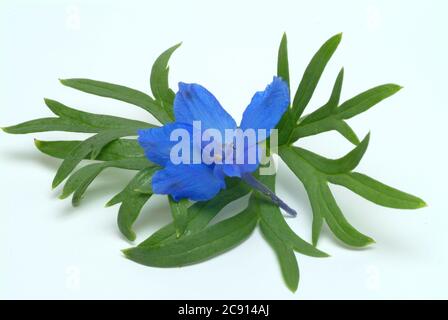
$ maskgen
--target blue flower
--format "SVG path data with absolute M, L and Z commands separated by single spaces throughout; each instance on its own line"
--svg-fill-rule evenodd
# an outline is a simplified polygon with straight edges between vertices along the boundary
M 155 173 L 152 180 L 152 189 L 154 193 L 171 195 L 175 201 L 185 198 L 195 201 L 204 201 L 213 198 L 220 190 L 225 188 L 225 177 L 230 176 L 243 178 L 256 170 L 259 165 L 258 157 L 255 163 L 248 161 L 247 157 L 240 163 L 198 163 L 186 163 L 174 164 L 170 158 L 171 149 L 178 142 L 170 140 L 171 133 L 176 129 L 183 129 L 192 134 L 194 129 L 193 122 L 200 121 L 202 131 L 209 129 L 215 129 L 224 137 L 227 128 L 233 130 L 238 128 L 243 130 L 250 129 L 256 130 L 264 128 L 268 134 L 264 137 L 256 137 L 258 143 L 267 138 L 271 129 L 275 127 L 288 107 L 290 102 L 288 86 L 280 77 L 274 77 L 273 81 L 262 91 L 256 93 L 244 112 L 240 126 L 238 127 L 235 121 L 225 110 L 211 93 L 203 87 L 197 84 L 179 83 L 179 88 L 174 101 L 174 110 L 175 122 L 167 124 L 162 127 L 140 130 L 138 140 L 146 155 L 149 160 L 164 168 Z M 226 157 L 230 145 L 224 145 L 218 159 Z M 192 145 L 191 152 L 203 151 Z M 244 152 L 253 147 L 257 148 L 258 144 L 254 146 L 245 146 Z

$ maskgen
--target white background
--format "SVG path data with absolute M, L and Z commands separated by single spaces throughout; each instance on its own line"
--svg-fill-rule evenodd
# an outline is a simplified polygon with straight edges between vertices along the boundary
M 415 211 L 394 210 L 376 206 L 339 187 L 332 188 L 339 204 L 352 224 L 378 242 L 368 249 L 354 250 L 344 247 L 325 229 L 318 247 L 332 255 L 322 260 L 298 255 L 301 274 L 299 289 L 294 295 L 284 286 L 275 256 L 258 231 L 239 247 L 207 262 L 186 268 L 162 269 L 145 267 L 126 260 L 119 250 L 131 246 L 117 231 L 115 220 L 118 207 L 104 208 L 103 204 L 126 184 L 130 174 L 112 170 L 101 176 L 91 187 L 80 208 L 72 208 L 69 200 L 57 200 L 60 189 L 51 191 L 50 184 L 59 162 L 40 154 L 33 146 L 33 137 L 44 139 L 74 138 L 76 134 L 56 133 L 19 136 L 0 134 L 0 298 L 178 298 L 269 299 L 348 298 L 448 298 L 447 208 L 446 191 L 447 69 L 446 14 L 448 7 L 446 1 L 129 1 L 4 1 L 0 3 L 0 83 L 1 127 L 50 114 L 43 103 L 43 96 L 86 110 L 150 120 L 144 111 L 129 105 L 81 93 L 60 85 L 57 78 L 84 77 L 122 84 L 149 92 L 149 73 L 152 62 L 164 50 L 179 41 L 184 43 L 171 60 L 170 82 L 174 89 L 179 81 L 201 83 L 211 90 L 235 118 L 239 120 L 254 91 L 264 88 L 275 72 L 277 47 L 284 31 L 288 33 L 292 86 L 296 87 L 311 56 L 324 41 L 335 33 L 344 32 L 342 43 L 326 70 L 310 105 L 309 112 L 326 101 L 339 68 L 345 66 L 343 100 L 375 85 L 392 82 L 405 86 L 399 93 L 350 122 L 361 137 L 371 130 L 371 144 L 358 170 L 389 184 L 422 197 L 430 207 Z M 298 218 L 287 221 L 305 239 L 310 240 L 311 211 L 303 188 L 285 167 L 280 166 L 278 193 L 300 213 Z M 168 208 L 162 197 L 153 197 L 136 224 L 139 242 L 170 220 Z M 317 138 L 304 139 L 300 144 L 330 157 L 337 157 L 350 150 L 351 145 L 335 134 L 324 134 Z

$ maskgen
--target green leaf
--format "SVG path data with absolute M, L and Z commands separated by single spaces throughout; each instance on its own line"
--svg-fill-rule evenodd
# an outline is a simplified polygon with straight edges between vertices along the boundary
M 288 108 L 285 112 L 277 125 L 276 129 L 278 129 L 278 145 L 280 146 L 285 145 L 289 145 L 290 143 L 291 136 L 293 132 L 293 131 L 296 127 L 296 124 L 293 118 L 292 113 L 292 109 Z
M 339 108 L 338 113 L 338 117 L 344 119 L 348 119 L 361 113 L 369 109 L 381 101 L 391 96 L 400 90 L 402 87 L 398 85 L 394 84 L 384 84 L 368 90 L 348 100 L 342 104 Z
M 328 178 L 330 182 L 347 188 L 368 200 L 379 205 L 392 208 L 403 209 L 415 209 L 425 207 L 426 203 L 421 199 L 410 194 L 401 191 L 386 185 L 365 175 L 360 173 L 353 172 L 349 173 L 329 176 Z
M 266 201 L 259 201 L 260 209 L 260 224 L 265 224 L 264 228 L 270 230 L 280 240 L 297 252 L 308 256 L 317 257 L 327 257 L 329 255 L 319 250 L 301 238 L 289 227 L 281 213 L 279 208 Z
M 367 110 L 384 99 L 392 95 L 401 89 L 399 85 L 390 84 L 379 86 L 362 93 L 355 97 L 346 101 L 339 108 L 337 105 L 340 95 L 340 91 L 342 84 L 343 73 L 342 69 L 335 83 L 332 94 L 328 103 L 314 112 L 304 117 L 300 122 L 296 128 L 292 130 L 290 142 L 293 142 L 301 138 L 317 134 L 328 131 L 334 130 L 338 132 L 348 140 L 355 145 L 359 144 L 359 140 L 355 133 L 347 123 L 342 119 L 348 119 Z
M 315 111 L 300 120 L 299 126 L 301 126 L 315 122 L 323 119 L 328 117 L 337 112 L 337 108 L 339 104 L 339 101 L 341 93 L 344 73 L 344 69 L 342 68 L 338 75 L 334 84 L 332 92 L 330 97 L 327 103 Z
M 290 135 L 290 143 L 291 143 L 301 138 L 328 131 L 335 130 L 352 143 L 356 145 L 360 143 L 359 139 L 355 133 L 347 123 L 338 117 L 338 107 L 343 81 L 344 69 L 341 69 L 336 80 L 330 97 L 327 103 L 312 113 L 302 118 L 297 126 Z
M 340 158 L 335 160 L 326 158 L 305 149 L 297 147 L 292 147 L 293 150 L 304 159 L 322 173 L 331 174 L 344 173 L 352 170 L 358 165 L 364 154 L 368 146 L 370 135 L 371 134 L 367 134 L 363 141 L 347 154 Z
M 355 145 L 359 145 L 360 141 L 356 134 L 352 129 L 346 122 L 342 120 L 338 121 L 337 120 L 333 122 L 333 130 L 337 131 L 339 133 L 344 137 L 350 142 Z
M 290 85 L 289 68 L 288 57 L 287 40 L 286 33 L 284 33 L 278 50 L 277 69 L 277 75 L 283 79 L 287 83 L 288 87 L 289 95 L 290 93 Z M 292 111 L 289 107 L 282 117 L 277 125 L 278 133 L 278 144 L 281 145 L 287 144 L 292 131 L 295 127 L 295 122 L 292 115 Z
M 281 77 L 287 84 L 288 86 L 288 91 L 290 86 L 289 70 L 288 55 L 287 42 L 287 38 L 286 33 L 284 33 L 278 50 L 277 71 L 277 76 Z
M 87 139 L 71 150 L 58 169 L 52 184 L 53 188 L 59 185 L 75 168 L 87 155 L 91 155 L 91 159 L 95 159 L 101 151 L 108 143 L 121 137 L 127 136 L 136 135 L 137 128 L 128 128 L 130 129 L 110 130 L 101 132 Z
M 332 37 L 324 43 L 311 60 L 305 71 L 301 81 L 294 97 L 292 109 L 293 109 L 293 115 L 296 122 L 298 120 L 311 99 L 320 78 L 328 62 L 338 46 L 342 37 L 341 33 Z
M 261 194 L 256 193 L 251 196 L 250 206 L 254 208 L 258 212 L 260 221 L 260 227 L 263 234 L 266 239 L 276 253 L 279 261 L 283 277 L 288 288 L 294 292 L 297 290 L 299 279 L 299 270 L 294 251 L 307 255 L 317 257 L 324 257 L 329 256 L 325 253 L 320 251 L 302 239 L 296 234 L 291 229 L 286 222 L 280 211 L 279 207 L 274 204 Z M 275 175 L 269 176 L 260 176 L 260 181 L 275 193 Z
M 313 214 L 312 229 L 312 242 L 313 246 L 317 246 L 317 245 L 324 221 L 323 210 L 320 196 L 320 192 L 319 187 L 322 182 L 321 180 L 317 180 L 313 182 L 304 183 L 304 184 L 312 209 Z
M 187 224 L 184 232 L 182 236 L 191 235 L 203 230 L 218 213 L 226 206 L 232 202 L 243 197 L 249 193 L 250 189 L 246 184 L 241 182 L 240 179 L 226 179 L 227 188 L 220 191 L 216 197 L 208 201 L 202 202 L 197 202 L 188 208 Z M 146 240 L 138 245 L 142 247 L 148 247 L 162 244 L 177 239 L 174 223 L 171 223 L 157 231 Z
M 179 43 L 163 52 L 155 61 L 152 67 L 150 79 L 151 90 L 155 98 L 162 106 L 165 111 L 169 114 L 172 119 L 174 119 L 173 112 L 172 108 L 175 94 L 169 87 L 169 83 L 168 78 L 169 70 L 168 63 L 170 58 L 173 53 L 182 43 Z
M 126 238 L 132 241 L 136 239 L 136 235 L 132 228 L 133 225 L 140 213 L 142 208 L 152 195 L 151 193 L 142 193 L 135 190 L 142 187 L 142 185 L 146 185 L 152 178 L 153 174 L 160 169 L 157 165 L 140 170 L 136 175 L 121 192 L 112 198 L 105 206 L 110 206 L 121 203 L 118 215 L 117 222 L 119 229 Z
M 142 247 L 138 246 L 123 251 L 127 258 L 138 263 L 149 266 L 164 267 L 178 267 L 197 263 L 211 258 L 229 250 L 244 241 L 253 231 L 257 222 L 257 215 L 253 210 L 247 209 L 242 212 L 230 218 L 209 227 L 195 234 L 179 238 L 178 240 L 170 242 L 162 246 L 158 246 Z
M 327 224 L 330 228 L 333 233 L 342 241 L 347 244 L 351 246 L 358 247 L 363 247 L 368 245 L 374 243 L 374 240 L 356 230 L 353 226 L 348 223 L 337 204 L 327 184 L 321 184 L 320 187 L 321 198 L 320 202 L 322 206 L 323 210 L 323 215 Z
M 171 117 L 167 114 L 165 110 L 158 105 L 152 97 L 140 91 L 123 86 L 104 82 L 87 79 L 64 79 L 59 81 L 64 85 L 87 93 L 114 99 L 129 103 L 144 109 L 150 113 L 163 124 L 172 121 Z
M 56 101 L 49 99 L 45 99 L 45 103 L 54 114 L 55 114 L 60 118 L 42 118 L 29 121 L 16 125 L 4 128 L 3 129 L 5 132 L 15 134 L 22 134 L 38 132 L 53 131 L 83 132 L 88 133 L 96 133 L 109 130 L 118 129 L 125 129 L 130 127 L 134 128 L 144 128 L 155 127 L 148 123 L 140 121 L 127 119 L 113 116 L 96 114 L 86 112 L 70 108 Z
M 74 193 L 72 202 L 73 206 L 79 205 L 80 201 L 88 187 L 100 173 L 110 167 L 133 170 L 140 170 L 150 166 L 155 166 L 147 160 L 142 158 L 143 159 L 131 159 L 111 161 L 91 164 L 87 165 L 73 173 L 68 179 L 59 198 L 64 199 Z
M 275 252 L 279 261 L 280 266 L 283 278 L 288 288 L 293 292 L 297 291 L 299 280 L 299 269 L 296 257 L 292 248 L 288 246 L 273 232 L 271 230 L 268 225 L 261 221 L 260 226 L 261 230 L 265 238 L 271 246 Z
M 55 131 L 78 132 L 91 133 L 95 133 L 99 131 L 98 129 L 93 127 L 68 120 L 64 119 L 56 118 L 41 118 L 29 121 L 28 121 L 15 125 L 3 128 L 2 129 L 4 132 L 12 134 L 25 134 L 38 132 Z
M 317 243 L 322 226 L 323 220 L 327 223 L 334 235 L 339 239 L 349 245 L 357 247 L 361 247 L 373 243 L 372 239 L 364 235 L 355 229 L 348 223 L 335 201 L 327 184 L 327 179 L 328 175 L 324 172 L 320 171 L 313 163 L 306 160 L 292 147 L 283 147 L 279 149 L 280 155 L 287 165 L 302 182 L 304 185 L 309 197 L 313 211 L 313 230 L 312 241 L 315 246 Z
M 170 195 L 169 198 L 169 202 L 174 223 L 176 231 L 176 236 L 179 238 L 185 231 L 188 221 L 188 211 L 189 201 L 186 199 L 180 199 L 182 200 L 176 202 Z
M 135 139 L 118 139 L 111 142 L 102 148 L 95 160 L 106 161 L 112 161 L 126 159 L 142 158 L 145 159 L 144 151 L 143 150 Z M 35 139 L 34 141 L 37 149 L 43 153 L 56 158 L 63 159 L 67 158 L 70 153 L 70 151 L 79 146 L 83 142 L 78 140 L 58 141 L 44 141 Z M 90 153 L 83 159 L 91 159 Z
M 290 142 L 298 141 L 298 139 L 314 135 L 325 132 L 334 130 L 338 132 L 355 145 L 359 144 L 359 139 L 350 127 L 342 120 L 337 118 L 334 114 L 318 121 L 303 125 L 300 125 L 293 130 L 291 135 Z
M 275 205 L 264 196 L 258 193 L 252 200 L 253 201 L 252 205 L 256 208 L 260 219 L 260 224 L 265 224 L 264 228 L 269 229 L 271 233 L 275 234 L 277 238 L 297 252 L 306 255 L 314 257 L 327 257 L 327 254 L 317 249 L 302 239 L 289 227 L 281 213 L 279 207 Z M 271 191 L 275 192 L 275 175 L 269 176 L 260 176 L 260 181 L 268 187 Z
M 63 119 L 72 120 L 72 121 L 81 123 L 100 130 L 125 129 L 132 127 L 142 128 L 155 127 L 155 126 L 145 122 L 107 115 L 103 115 L 90 113 L 71 108 L 57 101 L 45 98 L 44 100 L 49 109 L 56 115 Z

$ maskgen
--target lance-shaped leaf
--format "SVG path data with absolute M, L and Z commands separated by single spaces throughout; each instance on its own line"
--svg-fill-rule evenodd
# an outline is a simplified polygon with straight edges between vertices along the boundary
M 326 41 L 313 57 L 306 69 L 295 95 L 292 106 L 294 120 L 297 121 L 300 117 L 311 99 L 320 78 L 328 62 L 340 43 L 343 34 L 337 34 Z
M 368 90 L 344 102 L 338 109 L 338 117 L 342 119 L 348 119 L 361 113 L 364 112 L 381 101 L 391 96 L 400 90 L 402 87 L 398 85 L 394 84 L 384 84 L 386 85 L 381 85 Z
M 359 143 L 357 136 L 344 119 L 348 119 L 366 111 L 376 104 L 398 92 L 402 88 L 394 84 L 386 84 L 368 90 L 344 102 L 338 107 L 334 107 L 333 103 L 331 109 L 328 103 L 314 112 L 302 119 L 296 128 L 292 131 L 290 141 L 291 143 L 301 138 L 332 130 L 334 130 L 338 132 L 351 142 L 355 144 Z M 337 79 L 336 81 L 332 96 L 334 95 L 336 89 L 339 85 Z M 342 78 L 340 83 L 342 86 Z M 339 93 L 340 96 L 340 88 Z
M 261 230 L 264 236 L 267 241 L 271 246 L 276 254 L 280 265 L 282 275 L 286 285 L 293 292 L 297 291 L 299 280 L 299 269 L 297 260 L 293 250 L 290 246 L 286 245 L 269 227 L 269 226 L 261 221 L 260 226 Z
M 285 32 L 282 37 L 278 52 L 277 69 L 277 75 L 283 79 L 287 84 L 289 89 L 290 84 L 289 81 L 289 69 L 288 56 L 287 41 L 287 37 Z
M 174 223 L 176 232 L 176 236 L 179 238 L 185 231 L 188 221 L 188 207 L 190 204 L 188 200 L 186 199 L 180 199 L 182 200 L 176 202 L 170 195 L 169 198 L 169 203 Z
M 143 193 L 137 190 L 143 188 L 142 186 L 150 184 L 153 174 L 161 168 L 157 166 L 150 166 L 139 171 L 136 175 L 121 192 L 112 198 L 105 206 L 110 206 L 121 203 L 118 215 L 117 222 L 119 229 L 126 238 L 132 241 L 136 239 L 136 235 L 132 228 L 134 223 L 140 214 L 142 208 L 152 195 L 150 192 Z
M 277 69 L 277 76 L 281 77 L 288 85 L 288 90 L 290 90 L 290 86 L 289 67 L 288 57 L 287 40 L 286 33 L 284 33 L 278 50 Z M 295 128 L 296 124 L 292 115 L 292 109 L 288 108 L 282 117 L 277 126 L 278 132 L 278 144 L 281 145 L 288 144 L 292 130 Z
M 138 247 L 122 250 L 127 258 L 143 265 L 161 267 L 178 267 L 197 263 L 212 258 L 229 250 L 244 241 L 253 231 L 257 223 L 257 213 L 249 207 L 240 213 L 230 218 L 213 225 L 197 233 L 183 237 L 162 246 Z
M 297 147 L 293 147 L 295 152 L 319 171 L 326 174 L 332 174 L 343 173 L 348 172 L 354 169 L 358 165 L 367 149 L 370 137 L 370 134 L 368 134 L 359 145 L 358 145 L 351 151 L 344 156 L 340 158 L 335 160 L 326 158 L 305 149 Z
M 341 174 L 328 176 L 329 182 L 346 187 L 347 188 L 368 200 L 382 206 L 400 209 L 415 209 L 425 207 L 426 203 L 421 199 L 410 194 L 401 191 L 386 185 L 361 173 L 352 172 Z
M 329 99 L 326 104 L 310 114 L 304 117 L 300 121 L 301 126 L 315 122 L 322 119 L 326 118 L 337 111 L 337 106 L 338 108 L 342 88 L 344 73 L 344 69 L 342 68 L 339 73 L 336 79 Z
M 325 118 L 312 123 L 301 126 L 299 126 L 292 131 L 290 141 L 291 143 L 298 140 L 298 139 L 306 137 L 333 130 L 339 132 L 342 136 L 355 145 L 359 143 L 358 137 L 356 134 L 344 120 L 339 119 L 332 115 Z
M 414 209 L 425 206 L 423 200 L 385 185 L 364 175 L 351 172 L 359 162 L 367 148 L 368 136 L 360 144 L 345 156 L 335 160 L 327 159 L 306 150 L 294 147 L 282 147 L 279 154 L 288 166 L 303 183 L 310 199 L 313 212 L 313 245 L 317 244 L 323 221 L 325 221 L 337 238 L 349 245 L 359 247 L 367 245 L 374 242 L 371 238 L 364 235 L 358 231 L 346 220 L 336 202 L 328 186 L 328 182 L 342 185 L 359 194 L 368 200 L 381 205 L 395 208 Z
M 73 173 L 68 179 L 59 198 L 64 199 L 73 194 L 72 202 L 73 206 L 78 206 L 84 194 L 88 187 L 101 172 L 108 168 L 118 168 L 132 170 L 141 170 L 150 166 L 154 167 L 154 164 L 153 164 L 144 158 L 130 159 L 101 162 L 87 165 Z
M 144 128 L 155 127 L 145 122 L 118 117 L 107 115 L 95 114 L 82 111 L 71 108 L 51 99 L 45 99 L 46 104 L 52 112 L 58 116 L 58 118 L 42 118 L 29 121 L 16 125 L 4 128 L 3 129 L 5 132 L 15 134 L 24 134 L 37 132 L 54 131 L 82 132 L 89 133 L 96 133 L 109 130 L 118 129 L 125 129 L 131 127 Z
M 128 128 L 130 129 L 110 130 L 101 132 L 87 139 L 71 150 L 58 169 L 52 184 L 53 188 L 59 185 L 75 168 L 88 154 L 94 161 L 105 145 L 121 137 L 136 135 L 138 128 Z
M 152 67 L 150 81 L 151 90 L 156 100 L 169 115 L 173 119 L 174 119 L 172 106 L 174 101 L 175 94 L 169 87 L 169 82 L 168 78 L 169 70 L 168 63 L 170 58 L 173 53 L 182 43 L 179 43 L 163 52 L 155 61 Z
M 319 257 L 324 257 L 329 256 L 325 253 L 320 251 L 302 239 L 289 227 L 281 213 L 279 207 L 275 205 L 260 194 L 257 194 L 251 198 L 252 202 L 251 205 L 256 208 L 260 219 L 260 227 L 264 236 L 275 252 L 278 258 L 284 280 L 289 289 L 294 292 L 297 289 L 299 280 L 299 270 L 294 251 L 310 256 Z M 275 175 L 269 176 L 260 176 L 260 179 L 270 190 L 275 191 Z
M 280 149 L 280 155 L 285 162 L 297 177 L 301 180 L 304 185 L 309 197 L 313 211 L 313 231 L 312 240 L 314 245 L 316 245 L 320 234 L 323 221 L 325 220 L 331 230 L 337 238 L 349 245 L 357 247 L 366 246 L 374 241 L 369 237 L 365 236 L 348 223 L 336 203 L 328 187 L 326 179 L 327 174 L 321 171 L 310 162 L 304 159 L 295 147 L 284 147 Z M 326 161 L 337 161 L 328 159 Z
M 87 79 L 81 79 L 64 79 L 59 81 L 64 85 L 87 93 L 114 99 L 129 103 L 139 107 L 147 111 L 163 124 L 172 121 L 171 117 L 167 113 L 160 105 L 155 102 L 155 100 L 148 95 L 140 91 L 123 86 L 105 82 Z
M 349 141 L 356 145 L 360 143 L 359 139 L 356 134 L 345 121 L 337 118 L 333 115 L 332 115 L 312 123 L 299 126 L 293 130 L 291 135 L 290 142 L 291 144 L 301 138 L 314 135 L 325 132 L 334 130 L 339 133 Z
M 111 161 L 127 159 L 141 158 L 145 159 L 144 151 L 143 150 L 135 139 L 117 139 L 104 146 L 94 160 L 105 161 Z M 70 153 L 74 148 L 79 146 L 82 142 L 78 140 L 56 141 L 44 141 L 35 139 L 34 141 L 38 150 L 45 154 L 56 158 L 63 159 L 67 158 Z M 86 159 L 92 159 L 89 153 L 83 158 Z
M 334 130 L 338 132 L 348 140 L 355 145 L 359 144 L 359 140 L 357 136 L 347 123 L 337 117 L 338 107 L 342 87 L 344 71 L 342 68 L 337 77 L 330 97 L 327 103 L 315 111 L 301 119 L 297 126 L 290 135 L 290 143 L 291 143 L 301 138 L 328 131 Z
M 188 208 L 187 222 L 183 236 L 194 234 L 204 229 L 217 214 L 226 206 L 234 201 L 243 197 L 250 192 L 250 188 L 244 183 L 235 178 L 226 180 L 227 188 L 220 191 L 216 197 L 208 201 L 202 202 L 197 202 Z M 160 245 L 177 239 L 176 234 L 176 229 L 174 223 L 171 223 L 166 226 L 161 228 L 143 242 L 138 245 L 141 247 L 147 247 Z
M 322 214 L 327 224 L 338 239 L 351 246 L 358 247 L 363 247 L 368 245 L 374 243 L 373 239 L 363 234 L 357 230 L 347 221 L 335 200 L 327 184 L 323 183 L 319 185 L 320 199 L 319 199 L 322 210 Z

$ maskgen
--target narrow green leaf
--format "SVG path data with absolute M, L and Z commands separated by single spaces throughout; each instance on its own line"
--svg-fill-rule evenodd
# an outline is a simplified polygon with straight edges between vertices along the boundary
M 325 132 L 334 130 L 338 132 L 352 143 L 356 145 L 359 144 L 359 139 L 350 127 L 341 119 L 337 119 L 335 115 L 331 115 L 318 121 L 303 125 L 300 125 L 293 130 L 291 134 L 290 142 L 298 141 L 298 139 L 314 135 Z
M 325 220 L 335 236 L 345 243 L 351 246 L 358 247 L 363 247 L 368 245 L 374 243 L 374 240 L 367 236 L 361 233 L 352 226 L 348 222 L 343 215 L 336 202 L 327 184 L 321 184 L 320 189 L 322 200 L 322 204 L 324 215 Z
M 318 109 L 300 120 L 299 126 L 301 126 L 315 122 L 323 119 L 335 113 L 337 109 L 339 103 L 342 86 L 343 81 L 344 69 L 342 68 L 337 77 L 335 81 L 331 95 L 327 103 L 323 106 Z
M 138 188 L 143 184 L 152 179 L 153 174 L 161 168 L 153 166 L 141 170 L 136 175 L 121 192 L 112 198 L 105 206 L 110 206 L 119 203 L 121 203 L 117 219 L 117 222 L 119 229 L 124 236 L 131 241 L 135 240 L 136 235 L 132 228 L 134 223 L 138 217 L 144 205 L 153 194 L 147 193 L 141 193 L 134 190 Z
M 169 83 L 168 78 L 169 70 L 168 63 L 170 58 L 173 53 L 181 44 L 181 42 L 163 52 L 155 61 L 152 67 L 150 81 L 151 90 L 156 100 L 160 102 L 165 111 L 174 119 L 173 114 L 172 108 L 175 94 L 169 87 Z
M 289 68 L 288 58 L 287 39 L 286 33 L 284 33 L 282 37 L 280 45 L 278 50 L 277 71 L 277 75 L 283 79 L 287 84 L 289 89 L 290 85 Z
M 289 227 L 281 213 L 280 208 L 260 194 L 256 194 L 255 199 L 252 199 L 252 205 L 257 208 L 257 212 L 259 213 L 260 221 L 265 224 L 265 229 L 269 229 L 271 233 L 275 234 L 277 238 L 296 251 L 302 254 L 315 257 L 327 257 L 327 254 L 317 249 L 302 239 Z M 275 175 L 269 176 L 260 176 L 260 181 L 266 185 L 271 190 L 275 193 Z
M 300 156 L 292 147 L 283 147 L 278 149 L 280 155 L 287 165 L 293 172 L 303 183 L 308 194 L 313 210 L 313 244 L 317 244 L 322 224 L 324 218 L 331 230 L 339 239 L 349 245 L 357 247 L 365 246 L 372 243 L 372 239 L 362 234 L 350 225 L 345 218 L 336 203 L 327 184 L 327 175 L 321 172 L 314 167 L 307 161 Z
M 355 145 L 359 145 L 360 141 L 356 134 L 353 130 L 344 120 L 336 121 L 338 120 L 334 121 L 333 126 L 334 130 L 341 134 L 344 137 L 350 142 Z
M 293 131 L 296 127 L 296 123 L 292 115 L 292 109 L 288 108 L 285 112 L 277 125 L 278 133 L 278 145 L 280 146 L 285 145 L 289 145 L 290 143 L 291 136 L 293 132 Z
M 361 113 L 364 112 L 381 101 L 391 96 L 397 92 L 403 87 L 395 84 L 384 84 L 386 85 L 381 85 L 368 90 L 346 101 L 339 107 L 338 112 L 338 117 L 344 119 L 348 119 Z
M 90 164 L 80 169 L 72 174 L 69 178 L 64 186 L 62 193 L 59 197 L 60 199 L 64 199 L 71 195 L 74 191 L 77 195 L 72 198 L 72 206 L 79 206 L 80 201 L 88 187 L 94 180 L 106 167 L 101 164 Z
M 155 126 L 145 122 L 118 117 L 114 116 L 97 114 L 90 113 L 71 108 L 57 101 L 46 98 L 44 99 L 45 103 L 52 112 L 56 115 L 63 119 L 69 119 L 79 123 L 87 125 L 93 128 L 98 128 L 98 130 L 125 129 L 130 127 L 147 128 Z
M 149 237 L 137 246 L 140 247 L 150 247 L 157 246 L 161 245 L 170 241 L 177 240 L 176 233 L 176 229 L 174 225 L 174 223 L 169 223 L 161 228 L 155 232 Z
M 143 150 L 135 139 L 118 139 L 111 142 L 102 148 L 95 160 L 106 161 L 112 161 L 126 159 L 141 158 L 145 158 Z M 67 158 L 70 153 L 70 151 L 79 146 L 83 142 L 78 140 L 58 141 L 44 141 L 35 139 L 34 141 L 37 149 L 43 153 L 56 158 L 63 159 Z M 84 159 L 91 159 L 91 155 L 87 154 Z
M 101 132 L 89 138 L 70 151 L 69 155 L 64 160 L 58 170 L 53 181 L 53 188 L 59 185 L 75 168 L 86 156 L 90 154 L 93 160 L 101 152 L 102 148 L 112 141 L 120 137 L 136 135 L 137 128 L 128 128 L 130 129 L 110 130 Z
M 187 224 L 183 236 L 194 234 L 204 229 L 217 214 L 226 206 L 236 200 L 247 195 L 250 191 L 249 187 L 239 179 L 233 178 L 235 179 L 227 179 L 226 183 L 228 187 L 220 192 L 217 196 L 210 200 L 205 202 L 197 202 L 188 208 Z M 169 225 L 160 229 L 143 242 L 138 245 L 144 247 L 159 245 L 177 239 L 174 223 L 170 223 Z
M 13 134 L 23 134 L 50 131 L 63 131 L 72 132 L 95 133 L 116 129 L 125 129 L 130 127 L 143 128 L 149 128 L 155 126 L 145 122 L 107 115 L 95 114 L 70 108 L 56 101 L 49 99 L 45 99 L 45 102 L 52 112 L 59 116 L 59 118 L 42 118 L 24 122 L 10 127 L 2 128 L 5 132 Z
M 320 194 L 319 185 L 322 183 L 326 183 L 321 180 L 317 180 L 313 182 L 304 183 L 305 188 L 310 202 L 313 214 L 312 229 L 312 242 L 313 246 L 317 246 L 318 241 L 320 236 L 324 220 L 324 214 L 322 204 L 322 200 Z
M 74 120 L 55 118 L 41 118 L 37 119 L 28 121 L 15 125 L 3 128 L 2 129 L 4 132 L 12 134 L 24 134 L 40 132 L 53 131 L 64 131 L 68 132 L 89 133 L 96 133 L 99 131 L 98 128 L 92 127 L 88 125 L 73 121 Z
M 178 238 L 185 232 L 186 226 L 188 222 L 188 210 L 189 202 L 187 199 L 183 199 L 177 202 L 170 196 L 169 197 L 169 202 L 174 223 L 176 230 L 176 235 Z
M 209 227 L 193 235 L 182 237 L 175 241 L 170 242 L 162 246 L 140 247 L 139 246 L 122 251 L 127 258 L 143 265 L 161 267 L 177 267 L 197 263 L 211 258 L 229 250 L 245 240 L 253 231 L 257 222 L 257 214 L 252 210 L 247 209 L 239 214 Z
M 151 194 L 135 193 L 128 196 L 121 204 L 119 210 L 118 216 L 117 223 L 121 232 L 128 240 L 133 241 L 136 239 L 136 234 L 132 227 L 134 223 L 138 217 L 143 207 L 148 200 L 151 196 Z
M 288 246 L 273 232 L 272 232 L 267 223 L 260 222 L 260 227 L 263 234 L 268 243 L 269 243 L 275 252 L 279 261 L 280 266 L 283 278 L 288 288 L 293 292 L 297 291 L 299 280 L 299 269 L 296 257 L 293 250 Z
M 367 134 L 363 141 L 358 145 L 351 151 L 344 156 L 338 159 L 329 159 L 307 150 L 302 148 L 296 147 L 292 147 L 294 151 L 311 165 L 321 172 L 328 174 L 335 174 L 348 172 L 354 169 L 358 165 L 364 154 L 368 146 L 370 135 L 371 134 Z
M 342 34 L 337 34 L 326 41 L 313 57 L 310 62 L 305 71 L 301 81 L 294 97 L 293 104 L 293 115 L 295 120 L 298 120 L 311 99 L 320 78 L 328 62 L 338 46 L 342 38 Z
M 34 139 L 34 143 L 37 149 L 43 153 L 52 157 L 60 159 L 64 159 L 70 152 L 74 148 L 79 145 L 82 141 L 71 140 L 63 141 L 46 141 Z
M 129 159 L 90 164 L 74 172 L 68 179 L 59 198 L 64 199 L 74 193 L 72 202 L 73 206 L 79 205 L 80 201 L 88 187 L 101 172 L 108 168 L 114 167 L 117 168 L 133 170 L 141 170 L 147 167 L 155 166 L 145 159 Z
M 87 93 L 118 100 L 132 104 L 142 108 L 150 113 L 163 124 L 172 121 L 171 117 L 167 114 L 165 110 L 158 105 L 150 96 L 140 91 L 123 86 L 89 79 L 64 79 L 59 81 L 64 85 Z
M 331 183 L 343 186 L 347 188 L 368 200 L 382 206 L 400 209 L 415 209 L 425 207 L 426 203 L 421 199 L 410 194 L 401 191 L 386 185 L 363 174 L 354 172 L 353 173 L 349 173 L 331 176 L 327 177 Z

